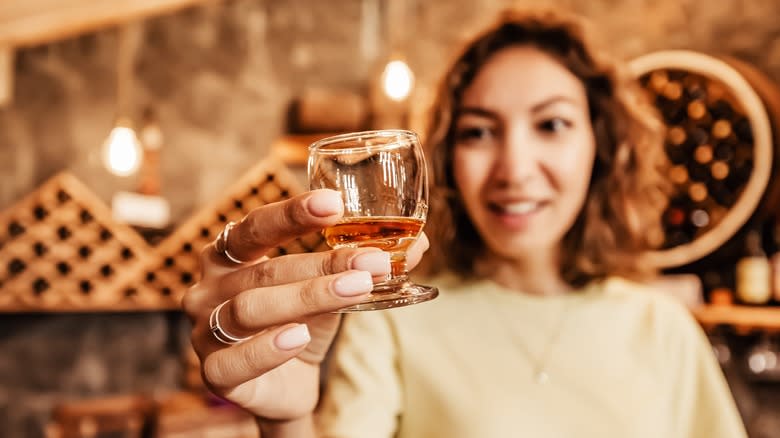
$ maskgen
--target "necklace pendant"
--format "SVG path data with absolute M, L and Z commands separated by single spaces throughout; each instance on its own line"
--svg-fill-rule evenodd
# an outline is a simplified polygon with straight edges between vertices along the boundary
M 549 377 L 548 373 L 544 370 L 540 370 L 535 374 L 534 379 L 537 384 L 543 385 L 548 383 L 549 381 Z

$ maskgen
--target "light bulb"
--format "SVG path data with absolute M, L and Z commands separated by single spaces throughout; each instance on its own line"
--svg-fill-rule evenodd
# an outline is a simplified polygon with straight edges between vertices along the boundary
M 103 147 L 104 163 L 109 171 L 118 176 L 129 176 L 135 173 L 140 167 L 143 155 L 143 150 L 134 130 L 125 126 L 116 126 L 111 131 Z
M 414 81 L 414 76 L 411 70 L 406 63 L 400 60 L 394 60 L 387 64 L 382 74 L 382 83 L 385 94 L 391 99 L 395 101 L 401 101 L 407 98 L 411 92 Z

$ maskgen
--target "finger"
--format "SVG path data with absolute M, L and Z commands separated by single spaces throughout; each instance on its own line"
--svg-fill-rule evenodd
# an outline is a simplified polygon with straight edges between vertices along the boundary
M 251 263 L 237 264 L 229 260 L 222 254 L 216 251 L 215 243 L 213 242 L 203 247 L 200 256 L 201 278 L 208 278 L 221 276 L 236 270 L 262 261 L 269 258 L 264 256 Z
M 291 240 L 334 224 L 340 219 L 343 213 L 343 203 L 340 195 L 337 191 L 323 189 L 305 193 L 290 199 L 266 205 L 253 210 L 232 229 L 227 240 L 227 249 L 230 254 L 241 260 L 256 260 L 272 248 Z
M 266 288 L 251 289 L 240 293 L 227 301 L 220 311 L 220 325 L 231 335 L 239 337 L 250 336 L 268 327 L 302 319 L 309 316 L 331 312 L 361 302 L 373 289 L 372 275 L 365 271 L 350 270 L 342 273 L 313 279 Z
M 245 342 L 215 351 L 205 358 L 202 369 L 204 378 L 209 385 L 216 388 L 231 388 L 264 374 L 291 359 L 304 350 L 311 338 L 307 325 L 293 323 L 272 329 L 257 335 Z
M 425 233 L 421 233 L 418 239 L 411 245 L 407 251 L 407 269 L 411 270 L 418 265 L 422 258 L 424 254 L 430 247 L 430 243 Z
M 287 283 L 292 283 L 323 276 L 340 273 L 352 269 L 370 272 L 374 276 L 385 276 L 391 272 L 390 255 L 376 248 L 345 248 L 337 250 L 306 254 L 295 254 L 267 260 L 229 273 L 221 278 L 213 298 L 214 305 L 222 302 L 245 290 L 274 286 Z

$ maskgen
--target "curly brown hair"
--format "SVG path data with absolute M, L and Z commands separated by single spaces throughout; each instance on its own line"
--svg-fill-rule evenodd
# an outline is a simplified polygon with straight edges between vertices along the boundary
M 591 281 L 613 275 L 637 279 L 652 273 L 641 261 L 641 253 L 650 248 L 644 235 L 650 226 L 657 225 L 666 201 L 667 186 L 661 172 L 666 160 L 663 150 L 663 126 L 634 77 L 620 70 L 617 63 L 597 55 L 594 45 L 586 38 L 584 24 L 580 19 L 549 11 L 520 12 L 508 10 L 500 16 L 498 22 L 468 44 L 443 78 L 432 112 L 426 142 L 435 180 L 430 217 L 432 244 L 428 273 L 434 274 L 446 269 L 467 278 L 475 275 L 475 261 L 485 250 L 485 245 L 467 215 L 455 185 L 453 170 L 454 127 L 463 94 L 491 56 L 505 48 L 525 45 L 534 47 L 553 57 L 582 81 L 586 89 L 597 151 L 588 194 L 583 208 L 572 227 L 563 238 L 560 257 L 562 279 L 577 288 Z

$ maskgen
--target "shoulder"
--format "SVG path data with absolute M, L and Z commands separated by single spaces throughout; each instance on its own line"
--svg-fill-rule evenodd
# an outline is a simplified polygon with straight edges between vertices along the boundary
M 691 316 L 682 299 L 676 297 L 659 286 L 653 284 L 637 282 L 620 277 L 611 277 L 604 282 L 602 287 L 606 296 L 651 311 L 659 312 L 659 316 L 675 319 L 682 319 L 688 321 L 692 320 Z
M 634 318 L 647 330 L 664 342 L 684 343 L 698 342 L 702 339 L 700 326 L 682 300 L 656 286 L 615 277 L 608 279 L 604 285 L 604 294 L 606 299 L 614 302 L 621 307 Z

